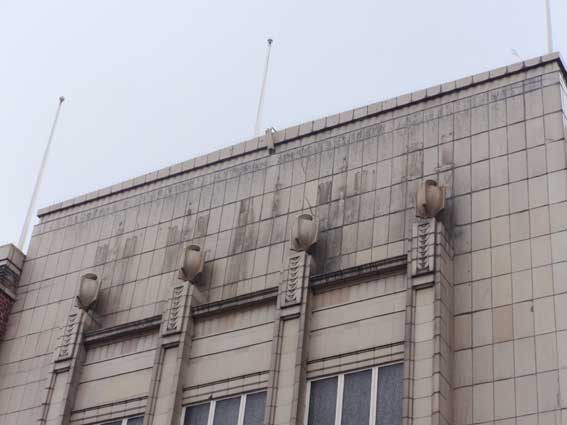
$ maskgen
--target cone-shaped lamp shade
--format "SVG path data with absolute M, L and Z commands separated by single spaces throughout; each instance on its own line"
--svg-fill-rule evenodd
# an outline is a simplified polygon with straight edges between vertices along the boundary
M 87 273 L 81 277 L 79 292 L 77 298 L 79 308 L 88 311 L 94 307 L 98 298 L 99 291 L 100 287 L 100 283 L 96 274 L 92 273 Z
M 294 249 L 296 250 L 309 252 L 317 242 L 318 234 L 318 222 L 311 214 L 303 214 L 298 216 L 292 232 L 292 244 Z
M 436 217 L 439 212 L 443 210 L 445 205 L 445 194 L 444 189 L 438 186 L 436 181 L 432 180 L 427 180 L 420 185 L 416 194 L 416 216 L 424 218 L 431 218 Z
M 202 254 L 201 249 L 198 245 L 189 245 L 185 251 L 183 265 L 180 271 L 179 275 L 180 279 L 194 283 L 202 273 L 204 266 L 204 258 Z

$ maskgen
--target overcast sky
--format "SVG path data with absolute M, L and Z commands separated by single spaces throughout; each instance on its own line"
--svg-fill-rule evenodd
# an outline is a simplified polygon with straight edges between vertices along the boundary
M 59 95 L 66 96 L 37 207 L 43 207 L 252 137 L 268 35 L 275 39 L 267 88 L 263 126 L 281 128 L 519 61 L 510 51 L 515 48 L 524 60 L 545 53 L 544 0 L 350 0 L 217 1 L 73 0 L 0 0 L 0 134 L 1 160 L 0 243 L 17 242 Z M 567 1 L 552 0 L 555 50 L 567 49 L 567 17 Z

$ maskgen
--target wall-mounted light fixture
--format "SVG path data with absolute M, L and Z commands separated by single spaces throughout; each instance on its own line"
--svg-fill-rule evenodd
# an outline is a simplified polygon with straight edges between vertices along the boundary
M 78 307 L 86 312 L 87 312 L 96 307 L 96 301 L 97 303 L 101 283 L 98 279 L 97 275 L 93 273 L 88 273 L 81 276 L 81 279 L 78 294 L 76 298 Z
M 301 251 L 310 252 L 316 243 L 318 238 L 318 221 L 310 214 L 302 214 L 297 217 L 292 230 L 292 241 L 291 241 L 293 249 L 297 251 Z
M 185 250 L 183 264 L 179 272 L 179 277 L 181 280 L 188 281 L 192 283 L 196 283 L 196 282 L 203 271 L 204 265 L 204 257 L 201 250 L 200 246 L 196 245 L 189 245 Z
M 437 216 L 445 207 L 445 192 L 444 188 L 438 186 L 437 182 L 433 180 L 427 180 L 421 184 L 416 193 L 416 216 L 423 218 L 432 218 Z

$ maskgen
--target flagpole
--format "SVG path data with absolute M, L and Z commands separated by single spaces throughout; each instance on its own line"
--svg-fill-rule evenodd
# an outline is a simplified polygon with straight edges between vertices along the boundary
M 267 43 L 268 43 L 266 59 L 264 72 L 259 101 L 258 106 L 255 128 L 255 136 L 260 136 L 262 131 L 261 129 L 263 108 L 265 92 L 267 76 L 268 74 L 270 54 L 271 50 L 271 46 L 273 42 L 273 38 L 268 38 Z
M 550 0 L 545 0 L 546 25 L 547 45 L 547 52 L 552 54 L 553 50 L 552 27 L 551 16 L 551 11 Z
M 35 205 L 39 188 L 41 184 L 42 179 L 46 165 L 52 142 L 56 126 L 58 120 L 62 105 L 65 99 L 63 96 L 60 96 L 56 112 L 49 135 L 47 144 L 45 149 L 40 167 L 30 201 L 25 219 L 18 244 L 18 247 L 22 252 L 28 235 L 29 228 Z

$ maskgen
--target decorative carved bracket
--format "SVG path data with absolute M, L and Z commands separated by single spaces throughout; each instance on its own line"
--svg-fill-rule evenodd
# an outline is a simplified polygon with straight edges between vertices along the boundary
M 435 218 L 418 218 L 416 222 L 413 224 L 412 245 L 412 275 L 416 276 L 434 272 L 435 268 L 435 254 L 436 232 L 436 222 Z
M 187 296 L 190 285 L 184 282 L 183 283 L 177 284 L 172 287 L 170 300 L 169 301 L 168 309 L 163 320 L 161 332 L 162 336 L 173 334 L 181 332 L 183 325 L 183 318 L 184 318 L 187 301 Z
M 81 327 L 81 323 L 84 312 L 77 308 L 73 308 L 67 319 L 62 335 L 60 337 L 58 346 L 56 351 L 55 362 L 71 359 L 74 354 L 76 345 Z
M 306 273 L 305 271 L 306 267 L 307 255 L 304 251 L 296 251 L 290 250 L 288 260 L 287 267 L 285 271 L 282 291 L 280 305 L 282 307 L 290 307 L 301 303 L 302 299 L 302 291 Z

